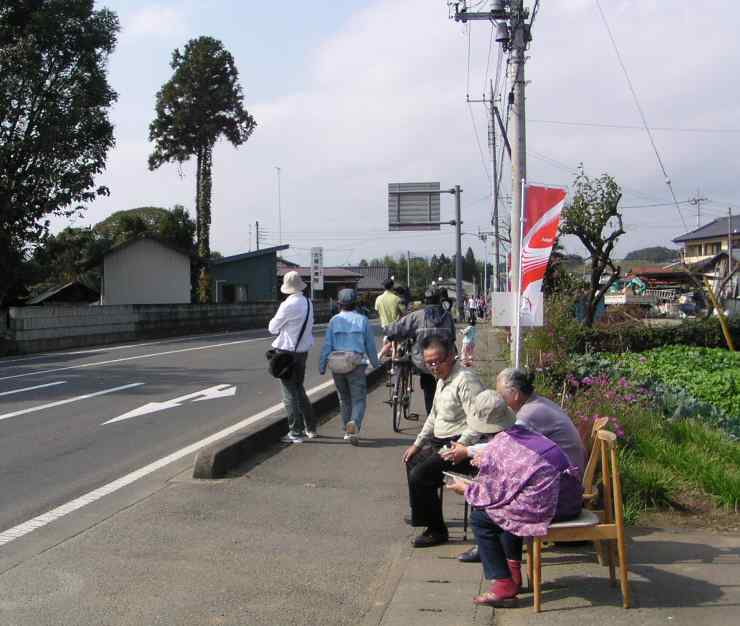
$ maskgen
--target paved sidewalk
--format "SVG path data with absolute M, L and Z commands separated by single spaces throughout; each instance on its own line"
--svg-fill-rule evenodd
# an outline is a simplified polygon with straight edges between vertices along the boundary
M 619 589 L 609 588 L 606 569 L 597 565 L 586 549 L 557 547 L 543 553 L 543 614 L 532 613 L 530 593 L 521 595 L 521 608 L 497 611 L 475 608 L 471 600 L 484 586 L 480 564 L 460 564 L 454 557 L 471 543 L 462 543 L 463 498 L 446 492 L 445 507 L 453 542 L 442 547 L 413 550 L 409 543 L 415 532 L 401 521 L 409 506 L 401 455 L 421 424 L 407 421 L 404 433 L 393 434 L 383 386 L 371 393 L 362 445 L 356 449 L 342 440 L 337 417 L 320 427 L 321 439 L 268 451 L 265 457 L 229 480 L 192 481 L 186 473 L 169 482 L 166 487 L 42 553 L 0 573 L 0 626 L 181 626 L 441 626 L 613 624 L 618 625 L 688 624 L 706 626 L 734 624 L 740 604 L 740 536 L 631 529 L 629 542 L 630 582 L 636 609 L 622 610 Z

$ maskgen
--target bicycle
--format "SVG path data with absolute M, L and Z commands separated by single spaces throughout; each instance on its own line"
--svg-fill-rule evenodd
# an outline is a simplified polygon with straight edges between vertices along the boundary
M 412 421 L 419 419 L 417 414 L 411 413 L 410 409 L 413 392 L 413 372 L 414 368 L 411 358 L 411 349 L 412 343 L 409 339 L 396 345 L 391 361 L 392 367 L 389 376 L 390 380 L 387 384 L 389 388 L 389 403 L 392 409 L 392 423 L 394 432 L 400 432 L 401 418 Z M 395 374 L 395 381 L 392 380 Z

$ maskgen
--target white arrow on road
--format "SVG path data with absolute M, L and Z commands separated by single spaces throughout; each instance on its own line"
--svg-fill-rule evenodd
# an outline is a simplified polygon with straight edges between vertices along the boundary
M 100 425 L 105 425 L 156 412 L 176 407 L 187 401 L 191 400 L 197 402 L 236 395 L 236 385 L 221 384 L 212 387 L 163 402 L 151 402 L 115 418 L 109 420 Z

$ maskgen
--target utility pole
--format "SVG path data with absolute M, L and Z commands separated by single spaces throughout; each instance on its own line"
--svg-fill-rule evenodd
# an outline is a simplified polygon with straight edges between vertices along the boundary
M 256 249 L 259 250 L 260 248 L 260 236 L 259 225 L 259 221 L 256 221 Z
M 524 9 L 523 0 L 510 0 L 508 12 L 506 0 L 490 0 L 490 10 L 485 12 L 468 11 L 466 0 L 450 0 L 449 5 L 454 8 L 454 20 L 464 22 L 475 20 L 493 21 L 496 25 L 495 38 L 505 49 L 510 51 L 510 80 L 512 87 L 508 102 L 512 124 L 512 133 L 509 144 L 512 167 L 512 182 L 511 233 L 509 238 L 511 247 L 511 264 L 510 273 L 512 286 L 515 290 L 520 274 L 521 223 L 523 195 L 523 186 L 527 177 L 526 166 L 525 82 L 525 51 L 531 39 L 530 23 L 527 22 L 529 11 Z M 518 355 L 512 343 L 512 361 L 518 364 Z M 515 305 L 515 310 L 519 309 L 519 301 Z
M 488 141 L 491 152 L 492 173 L 491 180 L 491 195 L 493 208 L 492 217 L 492 223 L 495 242 L 495 250 L 496 268 L 494 274 L 495 280 L 494 291 L 501 291 L 499 269 L 500 250 L 499 225 L 499 214 L 498 210 L 499 198 L 499 189 L 496 140 L 496 116 L 497 112 L 495 107 L 494 96 L 493 81 L 490 80 L 490 97 L 479 100 L 472 100 L 467 96 L 467 102 L 472 103 L 483 103 L 490 106 L 489 112 L 490 116 L 488 123 Z M 487 283 L 483 290 L 487 290 Z
M 511 243 L 511 270 L 512 288 L 519 292 L 518 284 L 520 273 L 521 235 L 521 220 L 523 208 L 523 184 L 527 176 L 526 167 L 525 82 L 525 51 L 529 38 L 529 28 L 525 21 L 525 15 L 523 7 L 523 0 L 511 0 L 510 30 L 511 42 L 511 78 L 512 90 L 509 101 L 511 105 L 510 113 L 512 122 L 511 150 L 512 178 Z M 512 360 L 517 364 L 519 354 L 515 354 L 516 349 L 512 342 Z M 518 301 L 515 306 L 521 306 Z
M 697 207 L 697 228 L 701 227 L 701 208 L 702 202 L 707 202 L 708 198 L 700 196 L 699 190 L 697 190 L 696 196 L 688 201 L 690 204 Z
M 407 251 L 407 287 L 410 291 L 411 288 L 410 277 L 410 264 L 411 258 L 410 251 Z
M 732 216 L 731 208 L 728 208 L 728 275 L 732 275 L 733 263 L 733 239 Z
M 462 286 L 463 266 L 461 238 L 461 228 L 462 224 L 461 217 L 461 188 L 459 184 L 454 187 L 455 203 L 455 217 L 456 239 L 456 300 L 458 308 L 458 317 L 459 321 L 464 321 L 463 306 L 463 291 Z
M 277 180 L 278 202 L 278 224 L 279 236 L 278 243 L 282 245 L 282 228 L 281 205 L 281 180 L 280 176 L 281 172 L 281 168 L 278 166 L 275 167 L 277 174 Z
M 499 201 L 499 188 L 497 158 L 496 135 L 495 125 L 497 120 L 495 119 L 496 113 L 493 89 L 493 83 L 491 79 L 491 134 L 492 169 L 493 177 L 493 221 L 495 248 L 495 268 L 494 272 L 495 282 L 495 291 L 501 291 L 499 266 L 500 252 L 499 221 L 498 205 Z

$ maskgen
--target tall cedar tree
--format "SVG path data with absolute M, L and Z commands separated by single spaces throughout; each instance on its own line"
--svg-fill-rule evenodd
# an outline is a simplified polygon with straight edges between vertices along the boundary
M 0 303 L 16 293 L 28 245 L 40 241 L 48 231 L 49 221 L 43 218 L 51 214 L 69 216 L 81 210 L 77 203 L 92 201 L 95 197 L 109 194 L 106 187 L 95 187 L 94 178 L 104 170 L 106 154 L 114 144 L 113 127 L 108 118 L 108 110 L 118 97 L 107 82 L 106 63 L 115 46 L 119 26 L 116 14 L 106 9 L 94 10 L 94 0 L 5 0 L 0 5 L 0 275 Z
M 621 198 L 621 189 L 614 179 L 606 173 L 597 178 L 588 178 L 580 164 L 574 183 L 574 191 L 572 203 L 563 209 L 560 231 L 560 235 L 575 235 L 589 252 L 591 259 L 591 270 L 590 281 L 585 300 L 585 324 L 590 327 L 594 322 L 597 305 L 609 288 L 620 276 L 621 268 L 615 265 L 611 257 L 616 242 L 625 232 L 623 227 L 622 216 L 618 210 L 618 205 Z M 601 285 L 601 279 L 608 267 L 611 271 L 610 277 Z
M 236 147 L 245 142 L 253 132 L 256 122 L 243 106 L 243 95 L 233 57 L 218 40 L 208 37 L 202 37 L 188 41 L 182 53 L 178 48 L 173 52 L 171 66 L 174 71 L 172 78 L 165 83 L 156 97 L 156 117 L 151 124 L 149 137 L 156 145 L 149 159 L 149 168 L 153 170 L 170 161 L 182 163 L 196 156 L 196 235 L 198 255 L 204 263 L 210 256 L 209 236 L 211 220 L 212 154 L 216 141 L 223 136 Z

